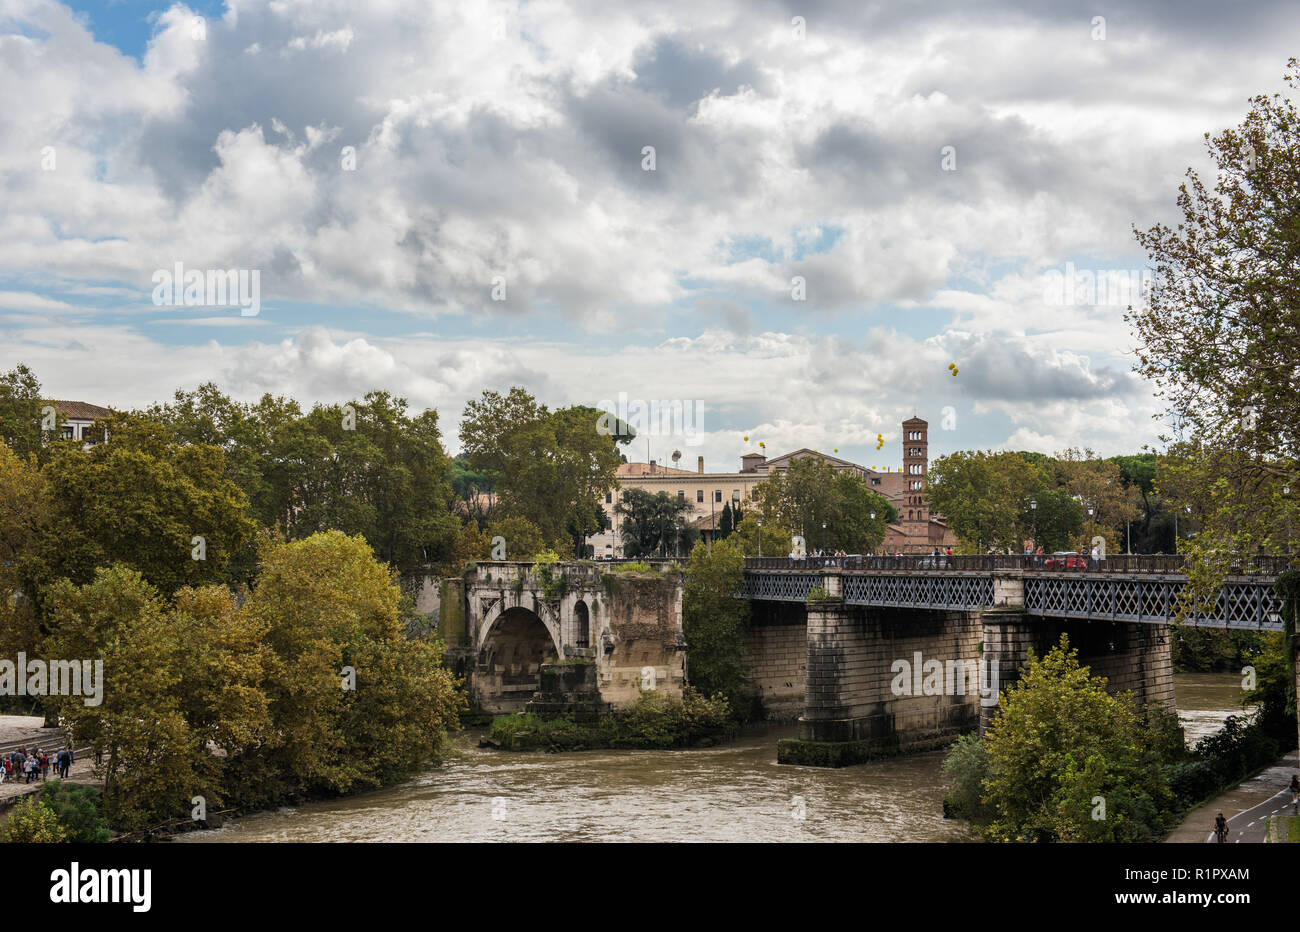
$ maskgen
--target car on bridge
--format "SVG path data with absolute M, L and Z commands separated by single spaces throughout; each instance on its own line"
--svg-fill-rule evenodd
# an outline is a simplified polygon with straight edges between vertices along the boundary
M 1079 553 L 1071 552 L 1058 552 L 1045 557 L 1042 562 L 1042 568 L 1049 570 L 1069 570 L 1074 569 L 1087 570 L 1089 565 L 1088 559 Z

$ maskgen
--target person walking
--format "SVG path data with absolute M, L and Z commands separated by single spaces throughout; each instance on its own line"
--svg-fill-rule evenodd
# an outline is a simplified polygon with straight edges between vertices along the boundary
M 41 779 L 43 783 L 47 780 L 50 767 L 50 759 L 48 753 L 42 752 L 39 757 L 38 761 L 41 771 Z

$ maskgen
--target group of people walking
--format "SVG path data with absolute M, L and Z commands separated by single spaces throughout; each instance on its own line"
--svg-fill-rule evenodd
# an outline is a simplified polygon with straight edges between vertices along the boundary
M 50 755 L 38 747 L 28 748 L 24 745 L 0 759 L 0 783 L 22 781 L 29 784 L 37 779 L 44 781 L 48 776 L 52 763 L 61 778 L 66 778 L 76 755 L 69 746 L 59 750 L 52 761 Z

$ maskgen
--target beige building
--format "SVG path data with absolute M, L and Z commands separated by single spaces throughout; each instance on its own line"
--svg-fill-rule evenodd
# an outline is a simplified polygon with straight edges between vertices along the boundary
M 798 459 L 814 455 L 840 470 L 854 472 L 898 510 L 900 519 L 889 528 L 883 547 L 885 551 L 920 552 L 955 545 L 955 537 L 942 520 L 929 512 L 925 502 L 925 476 L 928 465 L 927 422 L 916 417 L 903 422 L 903 458 L 899 468 L 870 469 L 835 456 L 804 448 L 768 460 L 763 453 L 744 453 L 739 472 L 707 472 L 703 456 L 698 457 L 695 471 L 654 463 L 622 463 L 617 470 L 621 488 L 605 494 L 604 507 L 615 529 L 587 538 L 596 558 L 618 558 L 623 555 L 619 527 L 622 519 L 615 511 L 624 490 L 637 487 L 653 494 L 663 492 L 693 505 L 692 522 L 706 534 L 714 530 L 724 507 L 729 501 L 747 510 L 757 485 Z

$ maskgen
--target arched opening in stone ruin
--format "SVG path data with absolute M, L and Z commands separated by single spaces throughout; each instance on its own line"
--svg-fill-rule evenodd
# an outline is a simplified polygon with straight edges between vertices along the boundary
M 478 658 L 478 667 L 475 674 L 476 691 L 483 706 L 490 711 L 511 711 L 520 709 L 540 687 L 540 669 L 542 662 L 558 657 L 558 651 L 549 631 L 539 616 L 527 608 L 515 607 L 507 610 L 498 617 L 484 639 Z
M 579 600 L 574 607 L 575 628 L 574 637 L 575 646 L 579 648 L 588 648 L 590 644 L 590 622 L 589 611 L 585 601 Z

